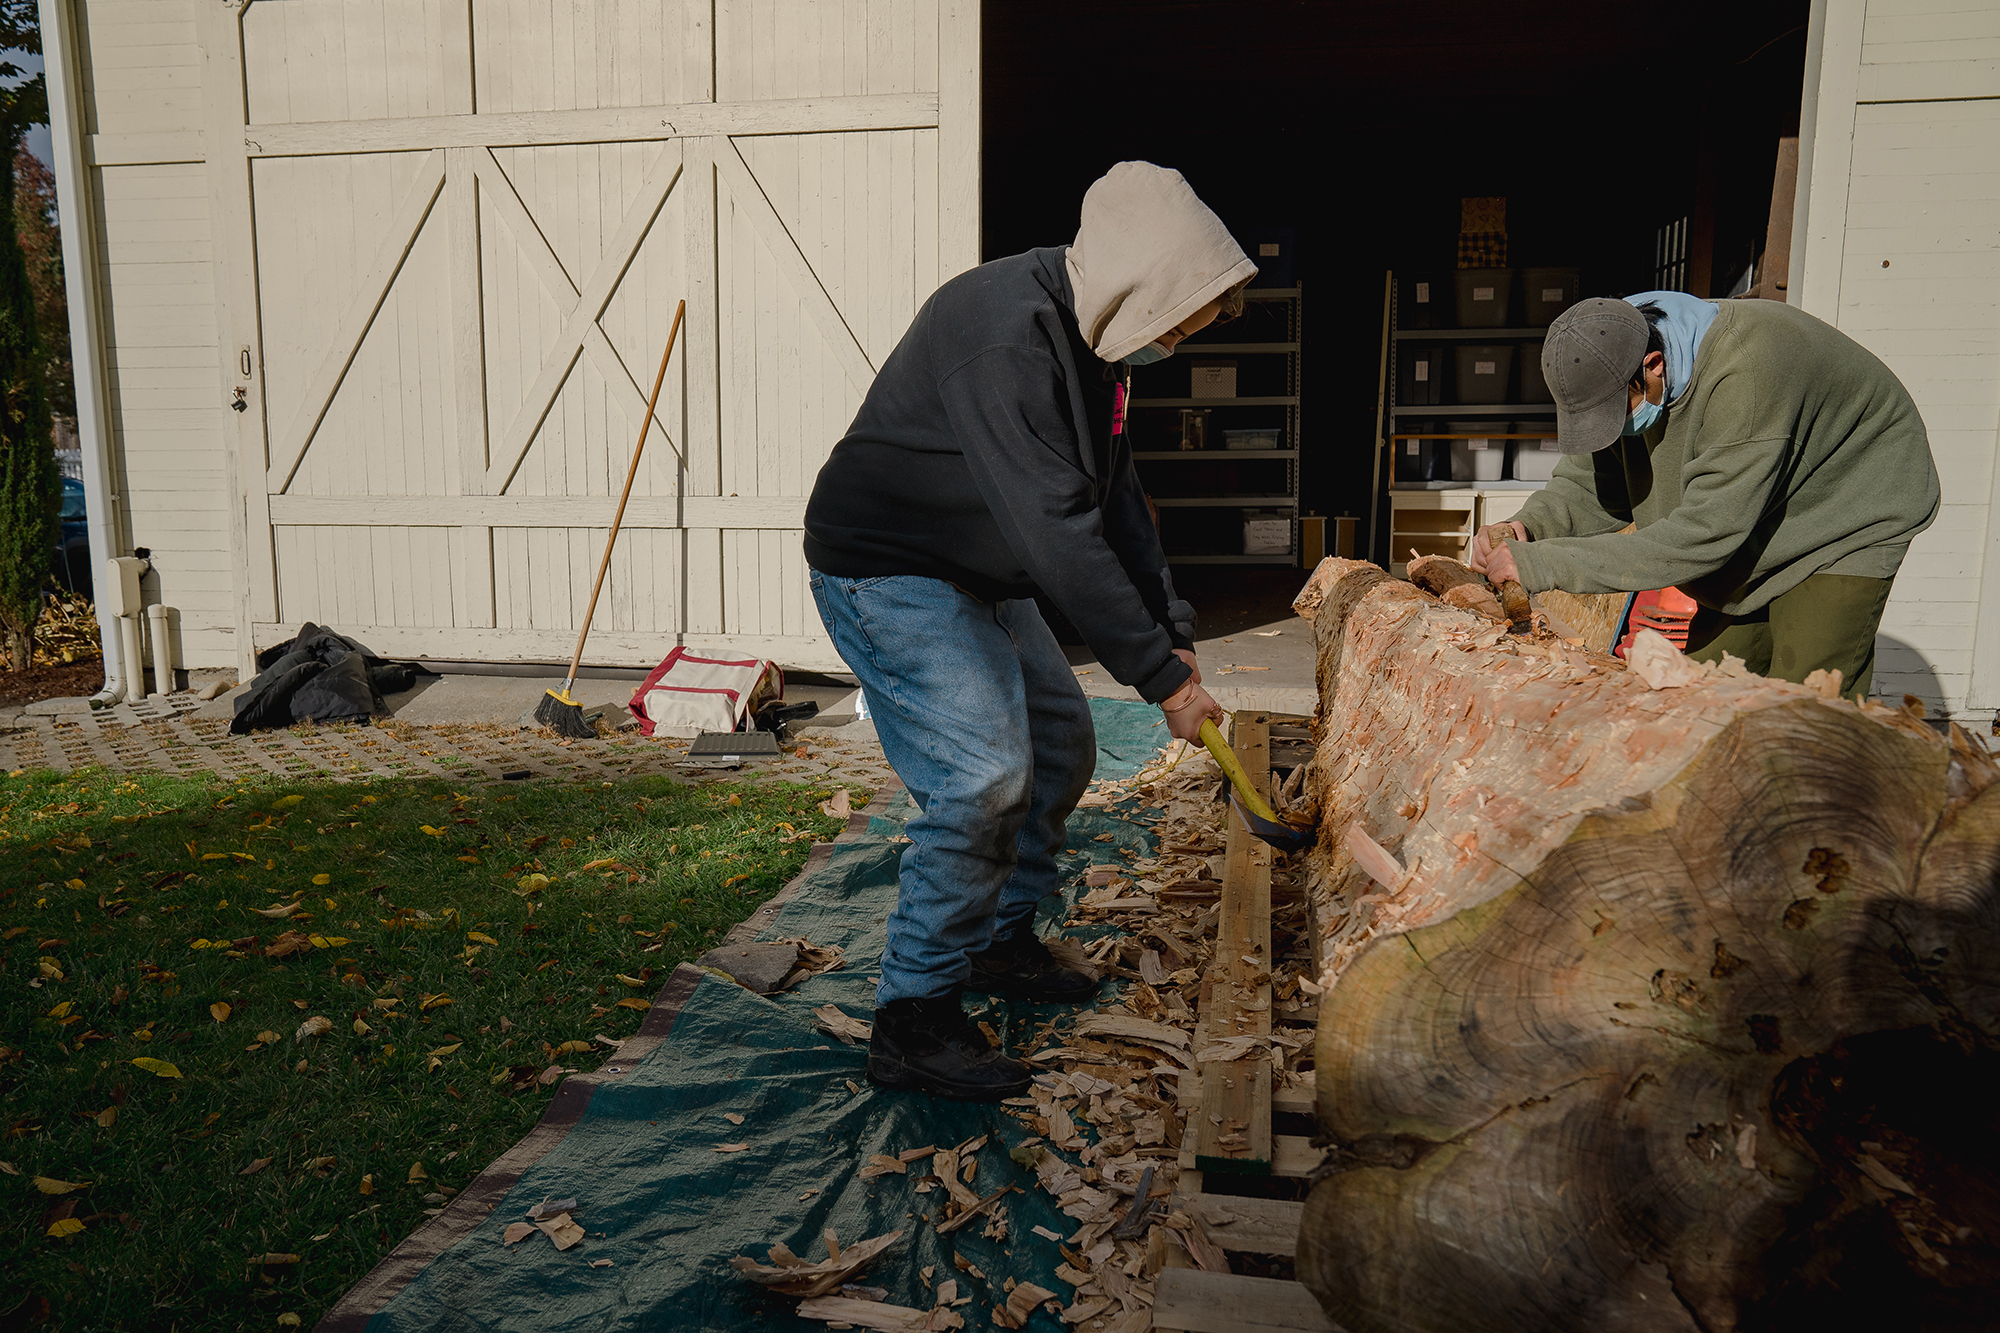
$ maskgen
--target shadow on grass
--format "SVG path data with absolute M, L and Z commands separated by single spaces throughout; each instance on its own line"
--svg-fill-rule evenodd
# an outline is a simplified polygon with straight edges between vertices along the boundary
M 0 1324 L 109 1329 L 267 1330 L 292 1313 L 308 1328 L 342 1291 L 535 1123 L 565 1069 L 592 1068 L 634 1029 L 672 966 L 704 951 L 797 873 L 812 843 L 840 829 L 816 807 L 831 789 L 790 784 L 678 783 L 669 778 L 451 785 L 438 779 L 253 783 L 91 771 L 0 778 L 0 1189 L 13 1199 L 0 1250 L 9 1279 Z

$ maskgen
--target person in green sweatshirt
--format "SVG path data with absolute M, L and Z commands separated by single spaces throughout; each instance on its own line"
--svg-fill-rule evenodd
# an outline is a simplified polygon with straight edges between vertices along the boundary
M 1677 587 L 1698 604 L 1686 650 L 1695 660 L 1716 661 L 1731 653 L 1759 674 L 1798 682 L 1819 669 L 1841 672 L 1843 696 L 1865 697 L 1872 682 L 1876 632 L 1897 570 L 1911 542 L 1937 515 L 1941 491 L 1923 422 L 1906 388 L 1879 359 L 1835 328 L 1789 305 L 1763 300 L 1706 301 L 1676 292 L 1649 292 L 1622 299 L 1583 300 L 1554 321 L 1545 342 L 1541 364 L 1557 404 L 1557 446 L 1567 457 L 1512 521 L 1476 534 L 1469 564 L 1496 581 L 1515 577 L 1527 590 L 1599 594 Z

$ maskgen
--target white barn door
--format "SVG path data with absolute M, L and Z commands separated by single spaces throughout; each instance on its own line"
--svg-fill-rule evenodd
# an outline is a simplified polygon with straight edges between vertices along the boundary
M 649 665 L 676 643 L 742 648 L 801 667 L 837 667 L 807 593 L 799 523 L 815 473 L 924 297 L 977 258 L 977 5 L 946 0 L 259 0 L 208 10 L 209 155 L 218 211 L 226 382 L 246 388 L 238 441 L 242 555 L 259 647 L 317 620 L 391 655 L 498 661 L 567 658 L 677 300 L 689 311 L 592 630 L 586 662 Z

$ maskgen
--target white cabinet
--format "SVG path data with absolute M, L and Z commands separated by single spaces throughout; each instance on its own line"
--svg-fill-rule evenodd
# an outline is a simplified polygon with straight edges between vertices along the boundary
M 1537 489 L 1514 483 L 1503 488 L 1470 487 L 1446 489 L 1390 490 L 1391 574 L 1404 577 L 1412 551 L 1419 555 L 1443 555 L 1465 560 L 1473 534 L 1483 526 L 1512 519 Z

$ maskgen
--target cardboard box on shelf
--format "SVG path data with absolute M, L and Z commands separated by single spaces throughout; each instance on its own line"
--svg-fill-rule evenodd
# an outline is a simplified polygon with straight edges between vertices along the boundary
M 1261 510 L 1244 510 L 1243 555 L 1282 555 L 1291 553 L 1292 521 L 1283 511 Z
M 1237 364 L 1234 360 L 1218 361 L 1194 361 L 1190 365 L 1190 397 L 1220 399 L 1237 398 Z

